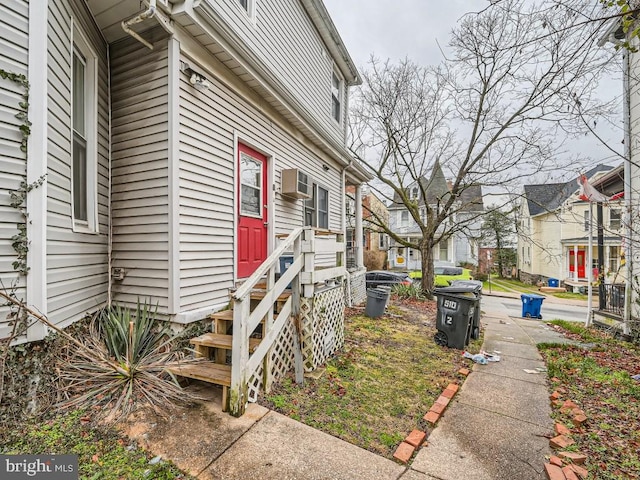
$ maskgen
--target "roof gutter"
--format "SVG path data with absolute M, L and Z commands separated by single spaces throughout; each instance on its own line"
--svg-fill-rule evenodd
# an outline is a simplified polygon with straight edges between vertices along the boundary
M 128 20 L 122 20 L 121 26 L 126 33 L 134 38 L 151 50 L 155 49 L 152 44 L 143 38 L 136 32 L 131 27 L 155 16 L 157 11 L 156 0 L 149 0 L 149 8 L 140 12 Z

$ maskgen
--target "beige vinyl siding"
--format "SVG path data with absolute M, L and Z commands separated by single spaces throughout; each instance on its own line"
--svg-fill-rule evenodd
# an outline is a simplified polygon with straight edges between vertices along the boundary
M 330 200 L 329 219 L 331 229 L 341 230 L 341 173 L 332 167 L 328 172 L 321 168 L 323 164 L 331 165 L 331 160 L 322 156 L 288 125 L 288 129 L 280 126 L 285 124 L 282 118 L 274 122 L 276 114 L 268 109 L 256 107 L 219 81 L 213 73 L 206 73 L 212 87 L 200 93 L 191 86 L 185 73 L 180 75 L 180 166 L 179 170 L 180 206 L 180 306 L 182 311 L 200 308 L 225 302 L 228 298 L 228 289 L 233 286 L 234 268 L 233 252 L 235 235 L 234 226 L 235 205 L 234 192 L 234 174 L 236 166 L 234 136 L 265 154 L 275 164 L 267 170 L 275 173 L 269 184 L 275 184 L 274 199 L 274 234 L 285 233 L 303 224 L 303 201 L 286 199 L 279 194 L 281 170 L 288 168 L 301 168 L 329 191 Z M 194 64 L 189 58 L 183 58 L 186 62 Z
M 48 24 L 48 101 L 47 216 L 47 301 L 48 317 L 56 323 L 66 325 L 106 304 L 109 278 L 108 274 L 109 188 L 108 170 L 109 154 L 109 136 L 107 48 L 82 2 L 58 1 L 49 3 Z M 97 73 L 97 198 L 98 232 L 92 233 L 74 232 L 71 208 L 71 72 L 72 32 L 74 24 L 80 29 L 98 58 Z
M 111 46 L 112 90 L 112 226 L 113 231 L 112 266 L 125 269 L 125 280 L 113 282 L 113 300 L 133 304 L 138 300 L 150 299 L 153 304 L 157 303 L 159 312 L 166 313 L 168 306 L 168 257 L 169 253 L 168 232 L 168 69 L 166 41 L 160 40 L 152 51 L 132 39 L 128 39 Z
M 312 115 L 318 120 L 324 129 L 340 141 L 344 141 L 344 123 L 341 125 L 333 119 L 331 112 L 331 76 L 333 72 L 333 61 L 317 31 L 300 1 L 282 0 L 255 0 L 255 20 L 250 19 L 237 0 L 205 0 L 214 8 L 222 19 L 242 40 L 250 51 L 260 59 L 277 79 L 303 106 Z M 343 120 L 345 109 L 344 87 L 341 105 Z
M 18 277 L 11 264 L 16 260 L 16 253 L 11 244 L 11 237 L 18 233 L 17 224 L 22 221 L 21 216 L 14 208 L 10 207 L 10 190 L 16 190 L 26 174 L 26 164 L 25 155 L 20 149 L 21 135 L 19 130 L 20 122 L 14 117 L 19 111 L 18 103 L 22 101 L 23 90 L 12 81 L 0 79 L 0 156 L 2 160 L 0 164 L 0 277 L 5 287 L 12 285 Z M 14 1 L 8 5 L 4 3 L 0 4 L 0 68 L 6 71 L 27 75 L 28 67 L 28 3 L 24 1 Z M 9 335 L 9 326 L 6 321 L 7 311 L 6 307 L 0 307 L 0 339 Z M 24 276 L 16 284 L 18 298 L 26 298 Z

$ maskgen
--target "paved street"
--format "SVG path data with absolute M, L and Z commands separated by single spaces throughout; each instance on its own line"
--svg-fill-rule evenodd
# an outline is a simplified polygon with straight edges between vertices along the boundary
M 584 322 L 587 315 L 587 309 L 586 305 L 576 305 L 575 302 L 571 303 L 559 303 L 563 300 L 548 296 L 543 302 L 541 313 L 544 320 L 551 320 L 558 319 L 579 322 Z M 510 316 L 517 317 L 521 317 L 522 304 L 520 298 L 515 298 L 498 296 L 484 295 L 482 299 L 482 311 L 497 311 L 502 312 Z

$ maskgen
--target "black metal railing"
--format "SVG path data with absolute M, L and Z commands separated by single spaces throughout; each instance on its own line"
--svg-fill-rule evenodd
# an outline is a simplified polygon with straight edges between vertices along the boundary
M 601 284 L 599 287 L 599 310 L 621 316 L 624 314 L 625 290 L 625 284 Z

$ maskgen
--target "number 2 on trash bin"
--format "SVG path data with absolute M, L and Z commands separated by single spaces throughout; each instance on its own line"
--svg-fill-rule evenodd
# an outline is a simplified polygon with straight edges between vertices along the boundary
M 445 318 L 445 322 L 443 322 L 447 325 L 452 325 L 453 323 L 453 317 L 448 315 Z
M 457 302 L 453 300 L 445 299 L 443 302 L 443 306 L 446 308 L 452 309 L 456 309 L 457 307 Z

